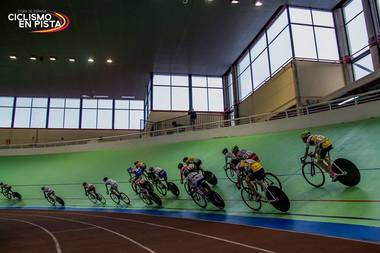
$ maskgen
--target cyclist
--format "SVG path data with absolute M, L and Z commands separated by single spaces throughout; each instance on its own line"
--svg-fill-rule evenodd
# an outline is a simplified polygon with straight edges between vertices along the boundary
M 98 196 L 96 192 L 96 189 L 94 185 L 86 182 L 85 182 L 82 184 L 85 191 L 86 196 L 88 196 L 88 194 L 92 194 L 94 197 L 98 198 Z
M 261 182 L 264 178 L 265 171 L 264 169 L 260 162 L 250 159 L 246 159 L 248 160 L 243 160 L 239 162 L 238 167 L 239 170 L 246 170 L 247 174 L 244 180 L 246 181 L 249 188 L 252 193 L 258 198 L 260 197 L 251 181 L 257 180 Z M 237 187 L 240 189 L 242 183 L 238 181 Z
M 134 163 L 136 169 L 140 169 L 144 171 L 146 168 L 146 164 L 143 162 L 138 160 L 134 162 Z
M 184 157 L 183 159 L 183 163 L 185 163 L 187 165 L 192 165 L 190 164 L 194 165 L 195 169 L 198 170 L 199 170 L 202 163 L 203 162 L 199 159 L 194 157 Z
M 181 163 L 179 163 L 177 167 L 180 171 L 180 180 L 181 184 L 183 184 L 183 180 L 187 178 L 188 174 L 192 172 L 196 172 L 197 171 L 194 166 L 193 164 L 188 164 L 190 165 L 185 164 L 185 165 Z
M 109 194 L 109 191 L 114 192 L 118 195 L 120 195 L 120 194 L 118 190 L 118 185 L 117 181 L 114 180 L 107 177 L 105 177 L 104 176 L 103 181 L 105 184 L 107 194 Z
M 150 167 L 148 173 L 148 178 L 149 178 L 155 181 L 156 180 L 161 180 L 161 179 L 165 181 L 166 184 L 167 182 L 167 172 L 163 169 L 159 167 Z
M 45 198 L 55 199 L 55 192 L 53 188 L 51 187 L 44 186 L 42 187 L 41 188 L 41 189 L 43 193 Z
M 196 171 L 193 171 L 189 173 L 186 178 L 190 192 L 190 195 L 194 192 L 201 186 L 207 191 L 211 191 L 211 190 L 204 177 L 202 174 Z
M 256 153 L 242 149 L 241 151 L 237 145 L 234 145 L 232 148 L 232 152 L 235 156 L 241 160 L 250 159 L 254 160 L 258 162 L 260 162 L 260 159 Z
M 314 153 L 311 155 L 317 158 L 317 164 L 323 169 L 327 172 L 328 172 L 333 181 L 337 180 L 336 179 L 336 175 L 334 171 L 332 170 L 330 153 L 329 153 L 333 148 L 332 142 L 327 138 L 321 135 L 314 134 L 310 134 L 312 133 L 307 131 L 301 134 L 301 138 L 306 145 L 305 152 L 303 157 L 301 157 L 301 162 L 304 163 L 306 159 L 309 154 L 309 150 L 310 146 L 315 146 Z
M 222 150 L 222 154 L 225 156 L 226 164 L 229 160 L 230 162 L 234 167 L 235 169 L 235 167 L 240 161 L 240 160 L 234 153 L 230 152 L 229 152 L 227 148 L 225 148 Z
M 0 182 L 0 185 L 1 193 L 5 193 L 4 194 L 10 191 L 12 187 L 11 185 L 6 184 L 2 182 Z

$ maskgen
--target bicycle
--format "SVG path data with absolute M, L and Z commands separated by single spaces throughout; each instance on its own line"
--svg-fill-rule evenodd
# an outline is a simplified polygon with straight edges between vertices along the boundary
M 21 194 L 17 192 L 12 191 L 11 188 L 12 187 L 7 188 L 3 188 L 2 186 L 1 190 L 1 194 L 5 195 L 3 196 L 5 197 L 9 200 L 14 199 L 21 200 L 22 198 Z
M 51 204 L 51 205 L 56 206 L 56 203 L 60 204 L 62 207 L 65 206 L 65 203 L 63 199 L 58 196 L 57 196 L 54 194 L 49 194 L 51 195 L 44 194 L 45 199 Z
M 158 178 L 154 175 L 152 175 L 148 174 L 148 179 L 153 185 L 160 194 L 160 195 L 165 196 L 166 196 L 168 191 L 173 192 L 171 193 L 177 197 L 178 197 L 180 193 L 178 187 L 172 182 L 165 181 Z
M 154 201 L 160 208 L 162 205 L 162 201 L 160 197 L 155 193 L 154 193 L 153 189 L 148 189 L 144 187 L 140 186 L 138 186 L 138 195 L 143 202 L 148 205 L 152 205 Z
M 113 202 L 118 205 L 122 202 L 126 205 L 128 205 L 130 204 L 130 200 L 128 196 L 123 192 L 121 192 L 114 190 L 108 190 L 107 188 L 107 193 L 110 197 Z
M 244 183 L 245 182 L 245 178 L 247 174 L 247 170 L 245 169 L 240 171 L 240 173 L 236 171 L 235 167 L 234 166 L 231 162 L 226 162 L 224 168 L 226 174 L 228 179 L 233 183 L 236 184 L 238 183 L 238 179 L 240 178 L 240 182 Z M 282 189 L 282 185 L 280 179 L 279 181 L 278 177 L 273 174 L 269 172 L 265 172 L 263 180 L 267 182 L 269 186 L 270 185 L 276 186 L 281 189 Z
M 255 211 L 259 211 L 262 207 L 262 203 L 269 203 L 278 210 L 282 212 L 287 212 L 290 208 L 290 202 L 286 194 L 278 187 L 274 185 L 269 185 L 267 181 L 263 180 L 254 180 L 251 182 L 256 191 L 256 195 L 249 187 L 243 187 L 241 191 L 241 196 L 245 204 L 251 209 Z
M 361 178 L 359 169 L 357 168 L 355 164 L 348 160 L 344 158 L 337 158 L 332 164 L 332 169 L 336 176 L 336 181 L 338 181 L 344 185 L 352 187 L 359 183 Z M 320 187 L 324 185 L 325 181 L 325 174 L 323 169 L 318 164 L 315 160 L 316 158 L 313 153 L 309 153 L 307 157 L 310 161 L 304 161 L 301 157 L 302 168 L 302 172 L 303 176 L 307 182 L 311 185 L 315 187 Z
M 98 193 L 91 192 L 86 194 L 88 198 L 93 204 L 97 204 L 98 202 L 103 205 L 107 204 L 106 203 L 106 200 L 102 194 Z
M 215 206 L 220 209 L 224 209 L 225 205 L 225 203 L 223 199 L 218 193 L 214 191 L 209 189 L 209 187 L 204 187 L 202 184 L 198 186 L 198 188 L 194 190 L 190 190 L 188 186 L 187 181 L 185 184 L 189 191 L 189 194 L 192 199 L 198 206 L 202 208 L 206 208 L 208 203 L 209 202 L 210 202 Z

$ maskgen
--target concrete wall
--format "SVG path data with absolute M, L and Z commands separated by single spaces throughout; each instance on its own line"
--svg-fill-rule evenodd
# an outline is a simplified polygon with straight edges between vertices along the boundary
M 43 143 L 48 142 L 52 142 L 64 140 L 66 141 L 71 140 L 94 138 L 109 136 L 122 135 L 133 133 L 140 131 L 124 130 L 85 130 L 78 129 L 72 130 L 64 129 L 60 130 L 56 129 L 0 129 L 0 145 L 6 144 L 6 140 L 11 140 L 11 144 Z
M 299 85 L 301 101 L 302 106 L 311 102 L 316 102 L 321 100 L 325 97 L 338 90 L 345 86 L 345 82 L 342 64 L 337 63 L 315 62 L 296 60 L 295 64 L 297 71 L 297 77 Z
M 253 134 L 275 132 L 314 127 L 349 122 L 371 118 L 380 117 L 380 101 L 375 101 L 369 103 L 346 107 L 340 109 L 296 117 L 295 118 L 283 119 L 272 121 L 268 121 L 232 127 L 223 127 L 214 129 L 181 133 L 154 137 L 148 137 L 137 139 L 104 143 L 100 143 L 94 142 L 81 145 L 64 146 L 44 148 L 32 148 L 8 150 L 0 150 L 0 156 L 27 155 L 42 154 L 75 152 L 104 149 L 110 149 L 131 146 L 150 145 L 168 143 L 172 143 L 184 141 L 208 139 L 213 138 L 234 136 L 255 135 Z
M 288 65 L 248 97 L 241 103 L 239 105 L 239 115 L 240 117 L 263 113 L 283 110 L 295 105 L 296 105 L 296 96 L 292 64 L 290 62 Z

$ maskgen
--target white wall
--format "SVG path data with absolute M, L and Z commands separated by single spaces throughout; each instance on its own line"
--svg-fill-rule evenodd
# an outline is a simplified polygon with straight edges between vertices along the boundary
M 148 145 L 179 142 L 184 141 L 207 139 L 221 137 L 251 135 L 253 134 L 275 132 L 320 126 L 354 121 L 366 119 L 374 117 L 380 117 L 380 101 L 373 102 L 347 107 L 340 109 L 291 118 L 249 124 L 232 127 L 226 127 L 214 129 L 182 133 L 153 137 L 147 137 L 139 139 L 102 143 L 93 142 L 82 145 L 63 146 L 44 148 L 32 148 L 8 150 L 0 150 L 0 156 L 26 155 L 43 154 L 72 152 L 85 151 L 101 149 L 108 149 L 124 147 L 132 145 Z

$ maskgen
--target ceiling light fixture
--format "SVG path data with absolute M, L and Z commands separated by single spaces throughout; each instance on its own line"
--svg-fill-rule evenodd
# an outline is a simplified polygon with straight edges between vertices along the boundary
M 238 4 L 239 2 L 239 0 L 230 0 L 231 4 Z
M 88 57 L 88 62 L 93 63 L 94 61 L 94 59 L 90 57 L 89 59 Z
M 56 61 L 58 59 L 56 57 L 50 56 L 49 59 L 51 61 Z
M 105 61 L 108 63 L 112 63 L 113 62 L 111 58 L 109 58 Z
M 75 58 L 69 58 L 69 62 L 75 62 L 76 61 Z
M 37 57 L 33 56 L 32 55 L 29 59 L 33 61 L 37 60 Z
M 135 99 L 135 96 L 121 96 L 121 98 L 126 99 Z
M 18 58 L 14 55 L 12 55 L 8 57 L 11 58 L 9 59 L 15 60 Z
M 108 98 L 108 96 L 104 95 L 94 95 L 93 98 Z
M 260 7 L 263 5 L 263 2 L 259 0 L 256 0 L 255 2 L 255 6 Z

